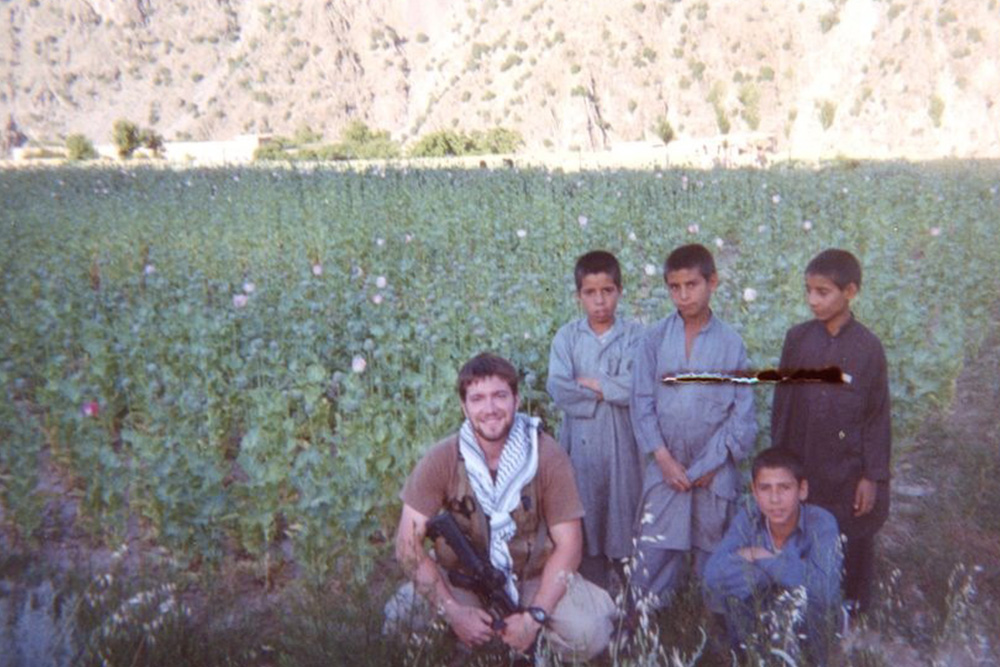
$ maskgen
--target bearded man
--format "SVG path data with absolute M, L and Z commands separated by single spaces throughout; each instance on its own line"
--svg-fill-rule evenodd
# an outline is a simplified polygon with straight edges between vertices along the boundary
M 428 450 L 408 478 L 400 495 L 403 507 L 396 539 L 396 555 L 414 588 L 447 623 L 460 643 L 471 650 L 498 641 L 519 653 L 529 652 L 540 634 L 557 654 L 568 660 L 589 659 L 604 650 L 610 641 L 614 606 L 606 592 L 574 574 L 582 558 L 582 508 L 569 458 L 549 435 L 540 430 L 539 420 L 519 412 L 518 373 L 510 362 L 486 352 L 468 361 L 459 372 L 457 387 L 465 419 L 460 429 Z M 505 576 L 507 593 L 518 609 L 496 622 L 473 592 L 451 584 L 446 573 L 463 567 L 444 539 L 436 539 L 432 556 L 424 545 L 428 521 L 443 510 L 451 513 L 474 548 Z

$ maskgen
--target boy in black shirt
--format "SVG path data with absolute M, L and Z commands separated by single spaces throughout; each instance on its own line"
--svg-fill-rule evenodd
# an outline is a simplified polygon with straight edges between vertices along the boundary
M 844 590 L 846 600 L 858 611 L 867 611 L 871 601 L 871 585 L 874 575 L 874 536 L 888 516 L 891 436 L 890 403 L 885 355 L 880 340 L 854 318 L 849 306 L 861 288 L 861 268 L 857 259 L 847 251 L 831 248 L 820 253 L 808 265 L 805 272 L 807 301 L 816 318 L 792 327 L 786 335 L 780 362 L 781 369 L 814 369 L 836 366 L 845 374 L 845 384 L 780 384 L 776 387 L 772 412 L 772 445 L 792 451 L 803 461 L 811 502 L 832 512 L 846 538 Z

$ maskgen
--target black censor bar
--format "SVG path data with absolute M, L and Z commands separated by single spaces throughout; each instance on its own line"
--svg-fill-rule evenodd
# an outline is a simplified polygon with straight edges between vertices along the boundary
M 666 374 L 661 379 L 662 383 L 668 385 L 687 383 L 727 383 L 752 385 L 763 383 L 808 383 L 849 384 L 853 381 L 850 375 L 841 371 L 840 367 L 833 366 L 820 369 L 767 369 L 759 371 L 739 371 L 728 373 L 690 373 Z

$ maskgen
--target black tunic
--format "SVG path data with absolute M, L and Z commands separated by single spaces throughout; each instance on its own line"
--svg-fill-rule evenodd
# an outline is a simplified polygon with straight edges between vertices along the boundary
M 888 516 L 891 436 L 890 401 L 886 358 L 879 338 L 852 317 L 835 336 L 831 336 L 822 322 L 813 320 L 792 327 L 786 335 L 780 362 L 781 370 L 812 369 L 836 366 L 849 376 L 849 382 L 842 384 L 779 384 L 775 390 L 772 414 L 772 441 L 774 446 L 791 450 L 803 461 L 809 486 L 809 502 L 822 506 L 834 514 L 842 531 L 850 538 L 870 536 L 880 528 Z M 853 504 L 856 487 L 862 476 L 877 483 L 877 498 L 873 511 L 862 517 L 853 517 Z

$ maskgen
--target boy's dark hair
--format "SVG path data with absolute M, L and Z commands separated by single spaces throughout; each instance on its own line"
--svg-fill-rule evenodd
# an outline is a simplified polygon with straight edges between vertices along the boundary
M 588 275 L 604 273 L 609 275 L 618 289 L 622 290 L 622 279 L 620 266 L 618 261 L 612 253 L 601 250 L 595 250 L 582 255 L 577 259 L 574 270 L 574 277 L 577 290 L 581 290 L 583 279 Z
M 805 274 L 826 277 L 836 284 L 839 289 L 844 290 L 850 283 L 854 283 L 860 290 L 862 278 L 862 271 L 860 263 L 852 253 L 839 249 L 827 249 L 815 256 L 806 267 Z
M 759 471 L 765 468 L 778 469 L 785 469 L 791 472 L 797 482 L 802 482 L 805 478 L 803 464 L 797 456 L 788 450 L 771 447 L 760 452 L 754 459 L 752 465 L 752 480 L 755 484 Z
M 517 370 L 509 361 L 491 353 L 481 353 L 465 363 L 459 371 L 457 382 L 457 390 L 460 398 L 464 403 L 467 388 L 475 382 L 493 376 L 498 377 L 506 382 L 514 394 L 518 394 L 518 384 L 519 380 Z
M 689 244 L 674 249 L 667 257 L 664 266 L 664 280 L 666 280 L 668 272 L 686 269 L 697 269 L 705 280 L 709 280 L 716 271 L 714 259 L 710 251 L 704 246 L 700 244 Z

